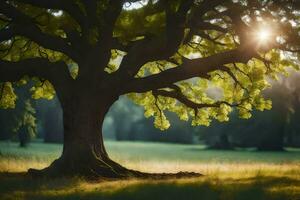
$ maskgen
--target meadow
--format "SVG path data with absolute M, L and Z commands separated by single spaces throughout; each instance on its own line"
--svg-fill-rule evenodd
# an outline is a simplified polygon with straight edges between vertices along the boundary
M 279 200 L 300 200 L 300 149 L 288 149 L 284 152 L 258 152 L 252 149 L 248 150 L 225 151 L 209 150 L 201 145 L 189 145 L 154 143 L 132 142 L 122 142 L 106 141 L 106 147 L 111 158 L 126 166 L 126 167 L 148 172 L 166 172 L 191 171 L 201 173 L 205 175 L 198 178 L 161 180 L 145 179 L 115 180 L 100 180 L 96 182 L 90 182 L 79 177 L 74 178 L 42 179 L 33 179 L 25 174 L 28 168 L 42 168 L 48 165 L 60 154 L 62 146 L 58 144 L 45 144 L 38 142 L 30 144 L 27 148 L 19 148 L 17 143 L 9 142 L 0 142 L 0 200 L 13 199 L 36 199 L 40 200 L 47 199 L 68 199 L 72 200 L 87 199 L 123 199 L 178 199 L 229 200 L 233 199 L 260 200 L 274 199 Z

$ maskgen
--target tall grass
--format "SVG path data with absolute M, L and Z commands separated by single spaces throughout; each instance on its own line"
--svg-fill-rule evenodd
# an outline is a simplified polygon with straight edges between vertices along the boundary
M 229 151 L 222 151 L 206 150 L 203 146 L 193 145 L 178 145 L 170 144 L 131 142 L 106 142 L 107 149 L 113 159 L 130 168 L 150 172 L 166 172 L 189 171 L 199 172 L 207 175 L 200 178 L 172 180 L 135 180 L 103 181 L 91 183 L 80 178 L 47 180 L 33 180 L 23 174 L 29 167 L 42 168 L 48 165 L 59 156 L 62 146 L 55 144 L 32 143 L 27 149 L 20 149 L 16 143 L 0 142 L 0 199 L 100 199 L 198 199 L 247 199 L 251 200 L 264 199 L 276 199 L 280 200 L 289 199 L 300 199 L 300 152 L 297 148 L 284 152 Z

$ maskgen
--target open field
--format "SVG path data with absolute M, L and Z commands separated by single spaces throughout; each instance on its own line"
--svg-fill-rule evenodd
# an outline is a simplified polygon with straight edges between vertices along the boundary
M 223 199 L 239 199 L 260 200 L 273 199 L 284 200 L 300 200 L 300 149 L 289 149 L 285 152 L 226 151 L 205 150 L 203 146 L 197 145 L 186 145 L 132 142 L 109 142 L 106 145 L 109 153 L 113 159 L 128 167 L 149 172 L 164 172 L 193 171 L 203 173 L 204 177 L 190 179 L 170 180 L 124 180 L 118 181 L 108 180 L 92 183 L 85 181 L 80 178 L 47 180 L 33 180 L 23 174 L 29 167 L 42 168 L 46 166 L 59 156 L 62 146 L 54 144 L 33 143 L 27 149 L 22 149 L 15 143 L 0 142 L 0 199 L 98 199 L 202 199 L 206 200 Z

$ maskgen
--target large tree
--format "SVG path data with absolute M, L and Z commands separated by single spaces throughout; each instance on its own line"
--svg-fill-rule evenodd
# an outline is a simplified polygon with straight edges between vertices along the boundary
M 52 98 L 54 88 L 63 108 L 64 131 L 64 145 L 62 155 L 44 170 L 30 170 L 31 174 L 52 176 L 73 175 L 115 177 L 138 176 L 143 174 L 125 168 L 110 159 L 105 150 L 101 130 L 104 117 L 112 104 L 122 95 L 127 94 L 138 104 L 145 107 L 145 117 L 154 116 L 155 126 L 165 130 L 169 125 L 164 113 L 165 109 L 177 113 L 181 120 L 191 119 L 193 125 L 208 125 L 213 118 L 223 121 L 227 120 L 232 107 L 238 107 L 241 117 L 248 118 L 252 109 L 264 110 L 272 105 L 261 96 L 261 91 L 268 87 L 266 77 L 276 77 L 277 73 L 284 72 L 286 66 L 297 66 L 298 38 L 298 12 L 293 11 L 300 7 L 297 1 L 280 0 L 276 1 L 266 0 L 150 0 L 146 1 L 128 0 L 1 0 L 0 4 L 0 40 L 1 44 L 0 82 L 25 82 L 32 77 L 36 84 L 32 89 L 33 97 L 38 98 L 43 97 Z M 4 108 L 13 101 L 9 93 L 2 91 L 1 104 Z M 209 95 L 210 87 L 216 87 L 217 95 Z

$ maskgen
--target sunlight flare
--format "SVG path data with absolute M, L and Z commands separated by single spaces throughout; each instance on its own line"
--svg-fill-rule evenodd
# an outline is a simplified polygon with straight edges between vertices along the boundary
M 269 42 L 272 36 L 272 32 L 270 28 L 266 27 L 262 28 L 260 28 L 257 33 L 256 35 L 259 42 L 264 44 Z

